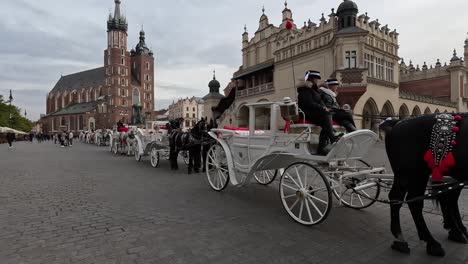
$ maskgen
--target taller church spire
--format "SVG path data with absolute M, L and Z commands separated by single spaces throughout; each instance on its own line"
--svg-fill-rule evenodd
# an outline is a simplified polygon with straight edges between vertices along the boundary
M 122 0 L 115 0 L 115 7 L 114 14 L 113 18 L 111 14 L 110 14 L 108 19 L 107 24 L 108 31 L 116 30 L 121 31 L 123 31 L 127 32 L 128 28 L 128 24 L 125 17 L 121 15 L 120 7 L 121 1 Z

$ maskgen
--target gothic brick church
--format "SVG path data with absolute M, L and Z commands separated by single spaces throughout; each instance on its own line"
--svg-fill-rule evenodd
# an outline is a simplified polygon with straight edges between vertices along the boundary
M 140 124 L 153 118 L 154 112 L 154 55 L 145 42 L 145 32 L 141 30 L 138 44 L 129 53 L 127 49 L 128 27 L 127 18 L 121 15 L 120 8 L 121 0 L 115 0 L 115 8 L 114 15 L 110 14 L 107 23 L 107 48 L 104 52 L 104 66 L 64 76 L 59 79 L 55 86 L 49 93 L 47 99 L 47 115 L 41 118 L 43 130 L 47 133 L 60 131 L 66 129 L 73 131 L 98 129 L 103 128 L 110 128 L 119 121 L 130 124 Z

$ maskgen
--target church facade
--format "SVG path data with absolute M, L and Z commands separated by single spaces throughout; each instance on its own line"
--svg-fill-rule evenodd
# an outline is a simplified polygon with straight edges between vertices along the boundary
M 58 81 L 47 97 L 47 115 L 40 120 L 43 130 L 48 133 L 61 131 L 65 129 L 74 131 L 110 128 L 119 121 L 130 124 L 139 124 L 152 118 L 154 114 L 154 54 L 147 46 L 144 30 L 140 31 L 139 41 L 135 48 L 129 51 L 127 42 L 128 34 L 128 26 L 127 19 L 120 12 L 121 0 L 115 0 L 115 7 L 114 14 L 110 14 L 107 23 L 107 48 L 103 53 L 104 66 L 98 68 L 63 76 Z
M 340 83 L 338 99 L 341 106 L 348 105 L 352 108 L 358 128 L 378 130 L 378 125 L 383 118 L 391 116 L 403 118 L 424 113 L 467 111 L 467 95 L 466 91 L 467 75 L 467 68 L 463 58 L 454 57 L 449 65 L 430 70 L 427 65 L 424 70 L 416 69 L 401 70 L 406 66 L 400 64 L 398 37 L 399 33 L 380 23 L 378 19 L 373 20 L 366 14 L 358 14 L 358 5 L 350 0 L 344 0 L 335 11 L 333 7 L 327 17 L 323 12 L 318 25 L 309 19 L 302 26 L 294 23 L 293 14 L 286 1 L 282 16 L 282 23 L 277 26 L 270 23 L 264 9 L 259 21 L 258 28 L 251 37 L 245 27 L 242 36 L 242 64 L 234 74 L 231 82 L 224 93 L 235 96 L 235 100 L 227 108 L 220 117 L 220 123 L 224 125 L 246 126 L 248 122 L 248 109 L 244 104 L 266 101 L 281 101 L 285 96 L 297 100 L 296 85 L 304 76 L 306 70 L 316 70 L 321 72 L 323 81 L 329 78 L 337 78 Z M 433 82 L 432 78 L 441 79 L 438 83 L 444 86 L 445 96 L 433 96 L 424 85 Z M 269 117 L 259 110 L 255 125 L 259 130 L 268 128 Z M 416 85 L 421 88 L 412 88 Z

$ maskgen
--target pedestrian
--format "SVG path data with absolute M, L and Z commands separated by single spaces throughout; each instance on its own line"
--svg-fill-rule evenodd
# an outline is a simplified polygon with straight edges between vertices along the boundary
M 65 130 L 63 130 L 63 131 L 60 136 L 62 137 L 60 137 L 61 141 L 60 139 L 61 147 L 64 148 L 65 146 L 65 140 L 67 140 L 67 134 Z
M 72 146 L 73 145 L 73 141 L 74 135 L 71 130 L 69 133 L 69 146 Z
M 57 144 L 58 137 L 57 133 L 55 133 L 53 134 L 54 144 Z
M 12 130 L 8 130 L 10 131 L 8 132 L 6 137 L 7 139 L 7 141 L 9 145 L 9 149 L 13 148 L 12 147 L 12 144 L 14 140 L 16 140 L 15 134 L 14 134 Z

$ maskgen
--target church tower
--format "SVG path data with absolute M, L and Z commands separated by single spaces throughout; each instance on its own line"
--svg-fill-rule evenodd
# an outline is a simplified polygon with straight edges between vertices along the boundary
M 104 55 L 104 65 L 106 76 L 106 89 L 101 91 L 101 95 L 109 95 L 108 105 L 109 103 L 109 109 L 113 111 L 115 120 L 109 120 L 112 124 L 122 119 L 123 122 L 128 122 L 132 120 L 131 113 L 131 70 L 130 66 L 131 62 L 130 55 L 127 50 L 128 24 L 126 18 L 121 14 L 120 5 L 122 0 L 115 0 L 115 7 L 114 14 L 109 14 L 107 25 L 108 45 Z
M 139 109 L 134 108 L 134 111 L 140 111 L 141 115 L 146 118 L 150 118 L 154 110 L 154 56 L 153 52 L 149 49 L 146 43 L 146 35 L 142 27 L 142 29 L 139 34 L 139 41 L 135 48 L 131 50 L 132 66 L 132 70 L 131 71 L 134 79 L 136 79 L 140 84 L 140 103 Z M 132 92 L 136 95 L 137 94 L 136 87 L 134 87 Z

